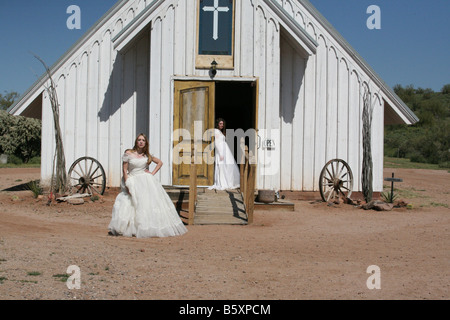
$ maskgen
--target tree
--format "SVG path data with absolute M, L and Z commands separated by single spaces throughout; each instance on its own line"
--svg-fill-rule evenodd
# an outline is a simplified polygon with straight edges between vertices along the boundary
M 56 85 L 52 77 L 51 70 L 41 58 L 36 55 L 35 54 L 35 58 L 39 60 L 43 65 L 46 71 L 49 80 L 46 89 L 51 105 L 53 116 L 55 131 L 55 140 L 56 146 L 52 177 L 51 182 L 51 194 L 61 193 L 65 193 L 68 189 L 68 182 L 66 170 L 65 157 L 64 152 L 62 135 L 60 125 L 59 114 L 59 110 L 60 106 L 59 103 L 56 89 Z
M 5 111 L 4 110 L 0 110 L 0 154 L 6 153 L 10 152 L 12 148 L 11 148 L 5 144 L 10 141 L 9 134 L 10 128 L 12 128 L 14 124 L 14 118 Z M 14 149 L 13 153 L 16 150 Z
M 404 158 L 408 158 L 414 162 L 434 163 L 446 168 L 450 168 L 450 83 L 443 86 L 440 92 L 434 92 L 430 89 L 419 88 L 415 89 L 411 86 L 404 88 L 400 85 L 395 85 L 394 90 L 399 96 L 416 114 L 421 121 L 411 126 L 401 125 L 387 125 L 385 128 L 385 155 L 390 156 Z
M 15 91 L 7 92 L 5 90 L 5 95 L 0 94 L 0 110 L 7 110 L 10 106 L 14 104 L 14 103 L 20 95 L 16 92 Z
M 449 94 L 450 92 L 450 84 L 446 84 L 446 86 L 445 84 L 441 90 L 442 94 Z
M 363 153 L 362 174 L 361 179 L 363 195 L 367 203 L 371 201 L 373 196 L 373 167 L 371 145 L 371 132 L 372 124 L 373 106 L 371 102 L 371 94 L 369 88 L 366 88 L 363 99 L 364 103 L 362 119 L 363 121 L 363 129 L 362 133 L 363 139 Z

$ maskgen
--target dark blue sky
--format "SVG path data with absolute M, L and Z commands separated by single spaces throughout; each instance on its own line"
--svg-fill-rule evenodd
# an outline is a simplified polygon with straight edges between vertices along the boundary
M 450 0 L 309 0 L 318 9 L 343 36 L 347 41 L 371 66 L 390 87 L 399 84 L 405 86 L 411 84 L 417 87 L 430 88 L 438 92 L 444 84 L 450 83 Z M 24 0 L 18 1 L 0 0 L 0 92 L 9 91 L 25 92 L 44 72 L 42 65 L 36 60 L 30 52 L 37 54 L 50 66 L 55 62 L 104 14 L 115 4 L 117 0 Z M 78 5 L 81 10 L 81 30 L 69 30 L 65 24 L 69 16 L 66 11 L 70 5 Z M 365 24 L 369 16 L 366 11 L 370 5 L 378 5 L 381 10 L 381 30 L 369 30 Z
M 50 66 L 54 63 L 118 1 L 116 0 L 22 0 L 18 1 L 6 0 L 0 0 L 0 93 L 7 91 L 16 91 L 23 94 L 45 71 L 41 63 L 34 57 L 32 52 L 40 57 Z M 78 5 L 81 10 L 81 29 L 68 30 L 66 22 L 71 15 L 66 13 L 67 9 L 71 5 Z
M 416 87 L 429 88 L 439 92 L 444 85 L 450 83 L 450 0 L 309 0 L 359 54 L 363 57 L 388 85 L 392 87 L 397 84 L 405 86 L 411 84 Z M 366 13 L 369 5 L 376 5 L 380 8 L 381 16 L 381 29 L 369 30 L 366 25 L 367 20 L 371 15 Z

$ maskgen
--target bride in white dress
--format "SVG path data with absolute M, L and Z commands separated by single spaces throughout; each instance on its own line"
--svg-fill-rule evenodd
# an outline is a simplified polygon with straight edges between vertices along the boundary
M 160 169 L 163 163 L 160 160 L 150 155 L 148 149 L 148 139 L 144 134 L 140 134 L 136 140 L 134 148 L 126 151 L 123 156 L 123 176 L 121 186 L 121 191 L 116 198 L 112 212 L 112 218 L 108 228 L 111 235 L 122 235 L 128 237 L 136 236 L 137 238 L 156 237 L 165 237 L 181 235 L 187 232 L 187 230 L 180 218 L 170 198 L 160 183 L 154 176 Z M 148 167 L 151 162 L 156 163 L 156 168 L 150 173 Z
M 225 121 L 219 117 L 215 130 L 215 164 L 214 185 L 209 188 L 210 189 L 224 190 L 229 189 L 235 189 L 240 187 L 240 174 L 238 166 L 230 149 L 226 141 L 225 133 Z

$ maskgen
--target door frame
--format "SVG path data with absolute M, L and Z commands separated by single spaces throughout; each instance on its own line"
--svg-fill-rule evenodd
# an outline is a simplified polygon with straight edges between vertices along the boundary
M 173 140 L 174 142 L 175 107 L 176 100 L 175 83 L 179 81 L 206 82 L 240 82 L 244 82 L 253 83 L 255 87 L 253 94 L 254 94 L 253 100 L 254 100 L 253 106 L 254 110 L 254 119 L 252 119 L 254 124 L 256 133 L 258 133 L 259 127 L 258 129 L 259 120 L 258 122 L 259 110 L 259 77 L 215 77 L 213 80 L 211 77 L 197 76 L 172 76 L 171 79 L 172 122 L 171 125 L 172 129 L 171 138 L 172 143 L 170 156 L 171 162 L 171 178 L 172 186 L 179 186 L 184 187 L 187 185 L 178 185 L 174 184 L 174 167 L 173 165 L 174 161 L 173 157 L 174 145 Z M 258 177 L 257 173 L 254 178 L 256 184 Z M 257 158 L 258 157 L 257 152 L 254 156 Z M 215 121 L 215 111 L 214 113 L 214 123 Z M 214 103 L 214 110 L 215 108 L 215 101 Z

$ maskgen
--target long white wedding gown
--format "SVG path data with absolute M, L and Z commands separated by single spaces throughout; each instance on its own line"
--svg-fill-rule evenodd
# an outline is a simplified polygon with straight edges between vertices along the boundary
M 125 154 L 123 156 L 123 161 L 128 163 L 128 177 L 125 184 L 122 178 L 121 191 L 116 198 L 112 212 L 112 217 L 109 227 L 109 231 L 114 235 L 122 235 L 128 237 L 136 236 L 137 238 L 158 237 L 165 237 L 181 235 L 187 232 L 187 230 L 180 218 L 170 198 L 158 180 L 151 174 L 145 171 L 147 168 L 147 156 L 139 157 L 134 154 Z
M 219 129 L 215 129 L 215 164 L 214 185 L 208 188 L 211 189 L 223 190 L 230 189 L 235 189 L 240 187 L 240 174 L 238 166 L 230 149 L 226 141 L 226 138 Z M 223 158 L 221 161 L 221 156 Z

